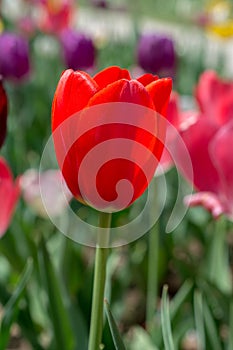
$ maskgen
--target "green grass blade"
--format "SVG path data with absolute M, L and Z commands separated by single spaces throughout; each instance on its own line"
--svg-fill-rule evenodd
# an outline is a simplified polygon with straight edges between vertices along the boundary
M 18 285 L 15 291 L 7 303 L 4 309 L 5 309 L 4 314 L 1 325 L 0 340 L 0 350 L 4 350 L 5 349 L 7 345 L 9 340 L 11 327 L 12 325 L 15 321 L 19 310 L 18 307 L 19 302 L 23 296 L 25 289 L 32 272 L 33 268 L 33 261 L 29 258 L 24 269 L 20 277 Z
M 197 290 L 195 290 L 194 295 L 194 311 L 196 328 L 198 337 L 199 347 L 200 350 L 204 350 L 206 347 L 205 334 L 204 319 L 203 304 L 203 300 L 201 292 Z
M 105 308 L 108 321 L 110 329 L 115 347 L 116 350 L 126 350 L 126 349 L 120 334 L 113 316 L 111 312 L 110 307 L 107 301 L 105 299 Z
M 170 314 L 169 309 L 168 290 L 168 286 L 164 286 L 163 288 L 162 297 L 161 316 L 161 322 L 163 338 L 165 349 L 166 350 L 174 350 L 174 346 L 172 334 L 171 325 Z

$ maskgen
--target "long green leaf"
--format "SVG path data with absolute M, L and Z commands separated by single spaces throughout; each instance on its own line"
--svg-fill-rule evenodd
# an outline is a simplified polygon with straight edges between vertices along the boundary
M 174 297 L 171 302 L 170 309 L 170 316 L 171 320 L 173 320 L 179 310 L 191 291 L 193 286 L 193 282 L 190 280 L 186 280 L 180 288 Z
M 107 301 L 105 299 L 105 308 L 108 321 L 110 329 L 115 347 L 116 350 L 126 350 L 126 349 L 120 334 L 113 316 L 111 312 L 110 307 Z
M 68 315 L 68 313 L 65 307 L 61 293 L 61 288 L 57 277 L 55 273 L 53 265 L 48 252 L 43 238 L 41 239 L 39 260 L 40 262 L 42 275 L 47 291 L 49 303 L 48 307 L 49 309 L 53 327 L 54 331 L 54 340 L 56 344 L 57 349 L 73 350 L 74 346 L 74 340 Z
M 222 348 L 220 341 L 220 338 L 217 332 L 216 326 L 212 315 L 208 306 L 206 302 L 204 302 L 204 319 L 208 336 L 209 340 L 211 344 L 211 349 L 214 350 L 221 350 Z
M 202 295 L 200 291 L 195 290 L 194 295 L 194 311 L 196 328 L 198 336 L 199 346 L 200 350 L 202 350 L 206 348 L 205 343 L 205 330 L 204 325 L 203 306 L 203 300 Z
M 24 269 L 21 276 L 20 277 L 18 285 L 15 291 L 7 303 L 4 309 L 5 309 L 4 314 L 1 325 L 0 342 L 0 350 L 4 350 L 6 347 L 8 343 L 10 335 L 10 330 L 12 325 L 15 321 L 16 320 L 19 309 L 18 308 L 19 301 L 20 301 L 22 297 L 27 284 L 32 272 L 33 266 L 33 261 L 29 258 Z
M 165 349 L 166 350 L 174 350 L 174 346 L 171 328 L 171 324 L 169 308 L 168 291 L 168 286 L 165 285 L 163 288 L 162 297 L 161 317 L 161 322 L 163 338 Z

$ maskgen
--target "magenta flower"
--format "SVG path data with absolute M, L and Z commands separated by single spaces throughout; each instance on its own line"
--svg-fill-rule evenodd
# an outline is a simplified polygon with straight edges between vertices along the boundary
M 174 45 L 173 40 L 167 36 L 159 34 L 153 33 L 148 33 L 141 36 L 138 43 L 137 52 L 137 60 L 140 67 L 144 69 L 144 70 L 153 74 L 157 74 L 160 76 L 174 76 L 175 70 L 176 61 L 176 57 Z
M 233 159 L 232 155 L 233 143 L 233 82 L 226 82 L 217 77 L 216 73 L 207 70 L 201 77 L 196 89 L 197 100 L 200 106 L 200 112 L 196 121 L 187 128 L 180 132 L 190 155 L 192 163 L 194 176 L 193 183 L 198 193 L 195 194 L 185 199 L 186 203 L 191 206 L 198 205 L 202 205 L 211 212 L 215 218 L 224 213 L 233 220 Z M 189 176 L 183 166 L 183 160 L 180 156 L 180 165 L 186 178 L 190 181 Z
M 19 188 L 18 181 L 14 182 L 11 171 L 6 162 L 1 156 L 0 158 L 0 208 L 1 206 L 0 215 L 0 238 L 5 233 L 9 225 L 16 205 L 18 200 L 20 191 Z
M 195 123 L 199 116 L 197 111 L 180 111 L 180 99 L 178 93 L 173 91 L 170 99 L 168 105 L 166 119 L 168 120 L 166 136 L 166 141 L 165 148 L 162 155 L 160 162 L 163 172 L 167 171 L 174 166 L 174 161 L 170 152 L 171 151 L 175 153 L 176 141 L 178 134 L 179 133 L 185 130 Z
M 3 86 L 2 79 L 0 75 L 0 149 L 3 144 L 6 136 L 7 126 L 7 96 Z
M 91 68 L 94 66 L 95 58 L 95 48 L 93 42 L 91 38 L 83 34 L 73 30 L 67 29 L 62 32 L 61 37 L 61 41 L 65 63 L 68 68 L 75 70 L 81 70 Z
M 17 34 L 9 32 L 3 32 L 0 36 L 0 73 L 4 78 L 9 79 L 19 80 L 26 76 L 29 72 L 29 49 L 27 41 L 24 38 Z

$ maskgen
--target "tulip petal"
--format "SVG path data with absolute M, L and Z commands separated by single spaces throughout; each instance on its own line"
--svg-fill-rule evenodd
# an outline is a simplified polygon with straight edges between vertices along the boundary
M 218 173 L 210 157 L 209 148 L 210 142 L 218 130 L 217 125 L 206 118 L 201 117 L 195 123 L 185 130 L 181 132 L 181 135 L 189 153 L 192 163 L 193 170 L 193 182 L 195 187 L 200 191 L 218 193 L 220 185 L 220 181 Z M 192 181 L 192 179 L 189 178 L 188 169 L 185 169 L 185 163 L 186 159 L 182 159 L 182 156 L 179 155 L 179 149 L 177 149 L 177 159 L 178 165 L 188 180 Z
M 18 180 L 15 184 L 13 181 L 12 175 L 10 170 L 4 159 L 0 157 L 0 208 L 1 206 L 0 215 L 0 237 L 4 234 L 8 227 L 10 223 L 19 195 L 20 192 Z
M 193 207 L 198 206 L 202 206 L 211 213 L 214 218 L 216 219 L 221 215 L 224 213 L 224 209 L 218 197 L 214 194 L 210 192 L 198 192 L 198 193 L 187 196 L 184 199 L 184 203 L 188 206 Z
M 164 78 L 155 81 L 146 86 L 146 89 L 150 95 L 154 103 L 155 109 L 157 112 L 166 117 L 166 113 L 169 100 L 172 88 L 172 79 L 170 78 Z
M 121 68 L 117 66 L 113 66 L 105 69 L 96 74 L 93 78 L 98 85 L 100 89 L 102 89 L 106 87 L 108 85 L 116 81 L 123 79 L 130 80 L 130 75 L 127 69 L 121 69 Z
M 143 86 L 149 85 L 150 83 L 155 81 L 159 79 L 160 78 L 156 75 L 154 75 L 150 73 L 147 73 L 143 75 L 138 78 L 137 77 L 137 81 L 139 81 L 142 85 L 143 83 Z
M 92 106 L 97 104 L 115 102 L 125 102 L 138 104 L 150 108 L 154 109 L 153 102 L 149 94 L 143 86 L 143 85 L 135 80 L 130 81 L 123 79 L 121 79 L 109 85 L 105 88 L 96 93 L 90 100 L 88 106 Z
M 53 131 L 66 119 L 75 113 L 83 109 L 87 104 L 90 98 L 99 90 L 98 86 L 94 80 L 85 72 L 79 71 L 74 72 L 73 70 L 69 69 L 64 72 L 58 84 L 55 94 L 53 102 L 52 111 L 52 129 Z
M 227 109 L 230 103 L 230 109 L 232 106 L 233 83 L 224 80 L 218 77 L 215 71 L 208 70 L 203 73 L 200 78 L 197 86 L 195 91 L 195 95 L 198 103 L 202 112 L 209 118 L 222 125 L 227 120 L 229 120 L 231 116 L 229 117 L 226 116 L 226 110 L 223 109 Z
M 233 123 L 232 121 L 223 127 L 217 132 L 210 145 L 210 152 L 211 158 L 214 164 L 218 171 L 219 176 L 221 181 L 221 189 L 220 196 L 221 194 L 221 199 L 225 205 L 226 211 L 232 215 L 233 215 L 233 163 L 232 153 L 233 145 Z

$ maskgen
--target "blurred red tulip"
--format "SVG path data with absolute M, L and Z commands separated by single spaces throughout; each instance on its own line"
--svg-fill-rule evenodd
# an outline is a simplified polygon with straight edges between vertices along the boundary
M 0 238 L 5 233 L 10 223 L 20 192 L 19 188 L 18 181 L 14 182 L 11 171 L 8 166 L 4 159 L 0 156 L 0 208 L 1 206 L 0 215 Z
M 2 79 L 0 75 L 0 148 L 1 148 L 4 142 L 6 136 L 7 126 L 7 96 L 3 86 Z
M 41 8 L 41 16 L 39 16 L 39 26 L 41 30 L 47 32 L 56 34 L 69 27 L 73 17 L 74 11 L 74 0 L 40 0 Z
M 186 203 L 192 206 L 201 204 L 209 210 L 215 218 L 224 213 L 233 219 L 233 159 L 232 155 L 233 143 L 233 82 L 227 82 L 223 81 L 217 76 L 215 72 L 207 71 L 201 76 L 196 89 L 197 100 L 200 106 L 201 111 L 196 122 L 181 132 L 182 137 L 189 152 L 191 159 L 194 173 L 193 182 L 194 186 L 200 192 L 186 198 Z M 182 165 L 182 160 L 180 157 L 180 165 L 185 176 L 190 180 L 188 174 Z
M 134 187 L 134 193 L 129 205 L 143 193 L 149 184 L 140 167 L 133 158 L 135 145 L 139 143 L 146 147 L 159 162 L 163 149 L 163 145 L 156 135 L 153 135 L 143 128 L 144 124 L 143 114 L 139 115 L 140 125 L 136 127 L 129 123 L 138 117 L 129 113 L 126 107 L 142 105 L 146 110 L 155 111 L 165 115 L 172 87 L 172 82 L 170 78 L 159 79 L 150 74 L 146 74 L 136 80 L 132 80 L 127 70 L 116 67 L 109 67 L 92 78 L 85 72 L 68 70 L 64 72 L 58 84 L 53 103 L 52 118 L 52 128 L 57 158 L 68 187 L 76 198 L 82 201 L 86 201 L 95 186 L 103 199 L 108 202 L 112 202 L 117 198 L 116 184 L 123 179 L 127 179 Z M 60 148 L 66 141 L 63 129 L 58 128 L 61 124 L 75 113 L 82 111 L 87 107 L 101 106 L 112 103 L 116 110 L 119 105 L 114 102 L 125 102 L 123 111 L 126 123 L 109 123 L 106 115 L 106 110 L 101 113 L 78 115 L 76 126 L 80 130 L 94 119 L 100 123 L 98 127 L 91 128 L 77 139 L 65 155 L 64 161 L 59 159 Z M 91 169 L 87 167 L 82 179 L 85 184 L 85 193 L 80 191 L 80 165 L 89 152 L 98 145 L 114 139 L 127 140 L 132 140 L 132 144 L 128 152 L 128 158 L 123 157 L 109 161 L 101 167 L 96 177 L 94 185 L 91 181 Z M 153 176 L 156 166 L 152 163 L 150 169 L 150 181 Z M 122 147 L 118 140 L 118 144 L 114 146 L 114 150 Z M 108 152 L 107 146 L 102 153 Z M 97 158 L 104 157 L 100 153 Z M 55 133 L 56 128 L 60 129 Z

